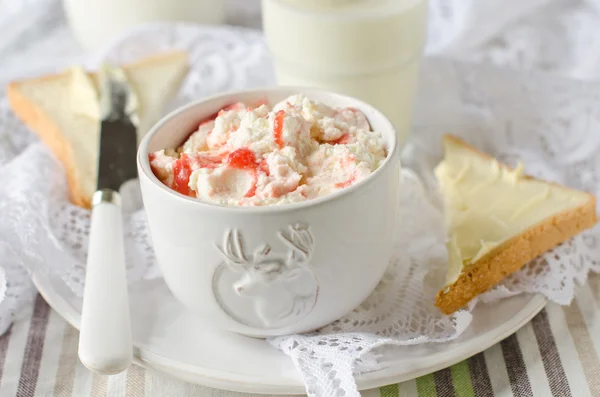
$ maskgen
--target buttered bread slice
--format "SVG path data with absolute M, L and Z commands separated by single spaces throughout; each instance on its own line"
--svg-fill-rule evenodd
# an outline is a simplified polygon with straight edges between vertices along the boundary
M 436 304 L 442 312 L 449 314 L 461 308 L 476 296 L 486 291 L 533 259 L 597 223 L 596 198 L 591 194 L 529 177 L 524 175 L 522 166 L 512 169 L 453 136 L 446 136 L 443 141 L 444 149 L 444 158 L 435 171 L 444 199 L 446 225 L 449 239 L 447 244 L 449 263 L 446 285 L 437 295 Z
M 13 82 L 7 86 L 7 95 L 13 112 L 30 128 L 35 132 L 61 162 L 65 168 L 72 202 L 82 207 L 89 208 L 91 204 L 91 199 L 96 187 L 100 124 L 99 86 L 97 73 L 86 72 L 80 67 L 73 67 L 60 74 Z M 188 70 L 188 58 L 185 52 L 175 51 L 146 58 L 134 63 L 117 68 L 132 87 L 138 116 L 138 134 L 140 139 L 161 114 L 165 105 L 176 93 Z

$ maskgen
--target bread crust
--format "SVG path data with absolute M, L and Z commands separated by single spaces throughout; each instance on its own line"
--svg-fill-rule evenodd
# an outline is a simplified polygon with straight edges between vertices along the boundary
M 7 95 L 10 106 L 17 117 L 47 145 L 62 164 L 65 169 L 69 190 L 69 198 L 76 205 L 87 209 L 91 208 L 91 202 L 92 198 L 89 193 L 85 192 L 79 178 L 72 146 L 61 132 L 59 127 L 47 113 L 40 106 L 23 94 L 21 88 L 22 84 L 31 84 L 42 83 L 63 77 L 65 73 L 51 74 L 35 78 L 10 82 L 7 86 Z M 125 71 L 166 59 L 180 56 L 187 60 L 187 54 L 183 51 L 172 51 L 147 57 L 123 66 Z M 98 75 L 93 72 L 87 74 L 95 81 Z
M 91 197 L 85 194 L 78 180 L 74 156 L 72 151 L 72 147 L 68 140 L 64 138 L 58 126 L 46 112 L 34 102 L 29 100 L 21 91 L 19 82 L 10 82 L 7 87 L 7 96 L 11 107 L 13 111 L 22 122 L 29 128 L 47 145 L 62 164 L 66 172 L 69 191 L 69 198 L 74 204 L 84 208 L 91 208 Z M 37 81 L 58 78 L 54 75 L 34 79 Z
M 554 247 L 578 234 L 586 229 L 593 227 L 598 221 L 596 210 L 596 197 L 586 192 L 589 198 L 583 205 L 555 215 L 501 244 L 493 249 L 474 263 L 464 268 L 456 281 L 439 291 L 436 298 L 436 305 L 444 314 L 450 314 L 461 308 L 478 295 L 490 289 L 509 275 L 520 269 L 526 264 Z M 492 157 L 467 144 L 455 136 L 445 136 L 444 139 L 448 139 L 477 153 L 487 159 Z M 571 189 L 555 183 L 547 182 L 565 189 Z M 531 177 L 525 176 L 529 179 L 536 179 Z M 503 164 L 507 168 L 511 168 Z

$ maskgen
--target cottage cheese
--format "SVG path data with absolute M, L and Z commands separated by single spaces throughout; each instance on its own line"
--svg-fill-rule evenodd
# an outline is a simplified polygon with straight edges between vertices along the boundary
M 364 114 L 353 108 L 333 108 L 300 95 L 294 95 L 277 104 L 271 109 L 266 105 L 250 108 L 240 102 L 222 109 L 214 119 L 203 121 L 180 148 L 156 151 L 149 156 L 152 170 L 161 181 L 178 192 L 202 200 L 230 206 L 257 206 L 283 204 L 308 200 L 327 195 L 350 186 L 367 177 L 377 169 L 386 156 L 386 150 L 379 133 L 372 131 Z

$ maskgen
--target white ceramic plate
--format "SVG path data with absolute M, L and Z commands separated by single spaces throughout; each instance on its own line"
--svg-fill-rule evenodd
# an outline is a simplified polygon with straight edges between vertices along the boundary
M 288 357 L 272 347 L 265 341 L 214 330 L 177 303 L 162 280 L 137 282 L 129 290 L 136 363 L 190 382 L 217 388 L 243 392 L 283 394 L 304 394 L 304 387 L 299 374 Z M 202 28 L 181 24 L 158 24 L 137 30 L 118 40 L 101 58 L 120 64 L 152 53 L 178 48 L 185 48 L 191 56 L 191 69 L 183 89 L 172 105 L 176 107 L 192 99 L 218 92 L 272 84 L 271 64 L 260 32 L 241 29 L 219 28 Z M 546 302 L 543 297 L 523 294 L 491 304 L 478 304 L 473 312 L 474 320 L 461 337 L 452 342 L 390 348 L 385 355 L 388 359 L 384 369 L 356 376 L 358 385 L 362 390 L 408 380 L 450 366 L 484 350 L 515 332 L 543 308 Z M 39 291 L 53 308 L 75 327 L 79 328 L 82 302 L 60 279 L 34 272 L 33 279 Z
M 304 394 L 304 386 L 290 359 L 281 352 L 270 346 L 266 341 L 214 330 L 194 315 L 186 311 L 173 297 L 162 280 L 141 281 L 130 287 L 130 305 L 132 320 L 135 362 L 140 365 L 157 370 L 186 381 L 211 387 L 241 392 L 287 394 Z M 525 324 L 545 306 L 546 301 L 543 297 L 523 294 L 491 304 L 478 304 L 473 313 L 473 322 L 461 337 L 451 343 L 441 343 L 393 348 L 397 350 L 385 368 L 374 372 L 358 375 L 357 382 L 359 389 L 363 390 L 412 379 L 452 365 L 486 349 L 512 334 Z M 79 329 L 82 301 L 62 281 L 43 274 L 34 274 L 33 281 L 42 295 L 52 307 L 72 325 Z

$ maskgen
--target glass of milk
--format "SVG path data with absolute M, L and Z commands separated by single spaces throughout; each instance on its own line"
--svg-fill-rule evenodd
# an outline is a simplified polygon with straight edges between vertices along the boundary
M 427 21 L 427 0 L 262 0 L 262 17 L 267 43 L 274 58 L 278 85 L 315 87 L 334 91 L 361 99 L 371 104 L 388 116 L 398 131 L 400 142 L 406 141 L 409 130 L 419 67 L 426 39 Z
M 125 31 L 139 25 L 154 22 L 173 21 L 192 22 L 206 24 L 221 24 L 225 18 L 225 0 L 62 0 L 70 27 L 78 40 L 87 50 L 96 50 L 105 46 Z

